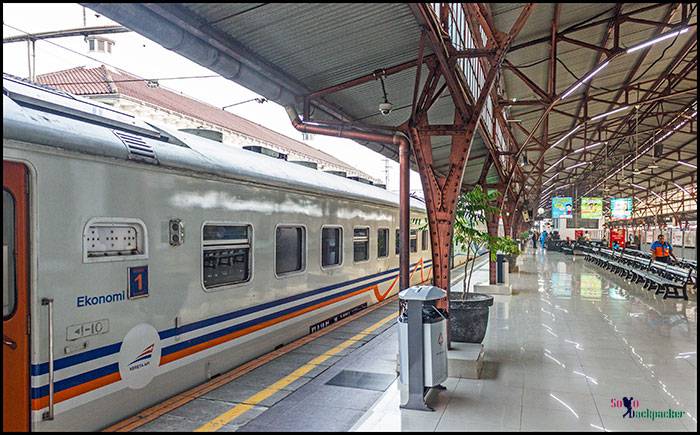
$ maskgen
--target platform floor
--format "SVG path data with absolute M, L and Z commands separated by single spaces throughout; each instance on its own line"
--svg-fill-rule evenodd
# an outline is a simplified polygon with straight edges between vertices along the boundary
M 664 299 L 578 258 L 540 250 L 527 252 L 519 258 L 519 272 L 510 274 L 513 296 L 495 296 L 484 346 L 486 361 L 482 380 L 449 378 L 445 384 L 448 389 L 431 397 L 435 412 L 400 410 L 395 365 L 397 351 L 396 304 L 386 305 L 288 353 L 255 370 L 137 429 L 141 431 L 189 431 L 196 430 L 249 431 L 611 431 L 628 430 L 669 431 L 697 431 L 697 301 L 693 292 L 690 301 Z M 612 408 L 611 400 L 630 396 L 639 401 L 639 410 L 681 410 L 687 413 L 680 418 L 642 419 L 623 418 L 624 408 Z M 486 266 L 478 267 L 472 282 L 487 281 Z

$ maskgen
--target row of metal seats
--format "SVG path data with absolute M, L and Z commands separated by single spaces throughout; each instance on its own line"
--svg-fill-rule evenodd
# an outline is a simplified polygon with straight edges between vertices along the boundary
M 654 289 L 656 294 L 664 293 L 663 298 L 681 298 L 688 300 L 687 285 L 693 282 L 693 269 L 681 267 L 626 253 L 622 251 L 616 251 L 606 248 L 590 248 L 585 250 L 584 258 L 635 283 L 642 283 L 643 287 L 650 290 Z

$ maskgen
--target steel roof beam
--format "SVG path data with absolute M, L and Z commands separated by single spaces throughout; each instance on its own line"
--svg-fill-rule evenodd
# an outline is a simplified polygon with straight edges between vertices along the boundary
M 572 28 L 565 29 L 557 33 L 558 36 L 561 36 L 604 24 L 608 23 L 611 18 L 604 18 L 606 19 L 597 20 L 590 23 Z M 662 3 L 643 7 L 623 14 L 619 14 L 618 18 L 621 24 L 623 22 L 632 15 L 645 12 L 665 6 L 667 4 Z M 550 40 L 550 36 L 539 38 L 512 46 L 509 52 L 512 52 L 538 44 L 546 43 Z

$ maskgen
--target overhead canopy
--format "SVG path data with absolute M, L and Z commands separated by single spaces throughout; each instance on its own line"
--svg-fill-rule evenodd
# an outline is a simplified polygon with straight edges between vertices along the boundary
M 669 183 L 694 184 L 694 169 L 676 162 L 697 159 L 696 117 L 696 6 L 678 3 L 644 4 L 624 3 L 536 4 L 526 23 L 509 48 L 492 97 L 482 116 L 500 120 L 479 125 L 464 172 L 463 189 L 479 182 L 509 189 L 514 198 L 525 198 L 530 210 L 553 194 L 601 194 L 645 197 L 668 188 Z M 292 105 L 315 119 L 342 121 L 392 129 L 405 124 L 411 115 L 418 62 L 421 52 L 421 22 L 413 4 L 360 4 L 199 3 L 193 4 L 85 4 L 93 9 L 200 64 L 284 106 Z M 491 53 L 474 54 L 479 48 L 486 52 L 514 23 L 526 4 L 495 3 L 491 4 L 430 4 L 437 16 L 449 7 L 450 17 L 443 16 L 444 38 L 457 50 L 473 49 L 467 67 L 486 60 Z M 431 124 L 450 125 L 455 117 L 455 101 L 442 77 L 435 87 L 442 90 L 427 114 Z M 433 168 L 440 174 L 449 168 L 450 136 L 432 136 Z M 626 49 L 683 28 L 684 32 L 628 54 Z M 368 143 L 364 144 L 390 158 L 398 159 L 395 145 Z M 454 33 L 467 34 L 460 16 L 480 41 L 460 44 Z M 384 100 L 381 76 L 392 111 L 384 116 L 377 109 Z M 420 72 L 421 89 L 430 74 L 426 60 Z M 424 60 L 434 56 L 430 43 L 424 46 Z M 668 133 L 659 144 L 655 158 L 652 143 Z M 468 72 L 460 78 L 471 90 Z M 594 117 L 621 108 L 610 116 Z M 671 130 L 690 117 L 693 121 Z M 586 82 L 569 93 L 576 83 Z M 607 59 L 608 63 L 592 76 Z
M 232 3 L 204 4 L 85 4 L 93 9 L 182 55 L 282 105 L 294 104 L 301 113 L 304 95 L 418 59 L 421 29 L 408 4 L 250 4 Z M 382 115 L 377 108 L 384 100 L 381 81 L 374 78 L 356 86 L 327 94 L 312 103 L 312 118 L 342 120 L 393 128 L 406 122 L 410 116 L 416 69 L 415 65 L 384 77 L 386 95 L 393 108 L 389 115 Z M 483 131 L 474 138 L 463 181 L 469 186 L 476 183 L 489 153 L 482 137 Z M 448 91 L 444 91 L 428 113 L 430 122 L 436 124 L 451 124 L 454 118 L 454 105 Z M 444 172 L 448 163 L 450 137 L 433 137 L 434 168 Z M 398 162 L 398 149 L 390 144 L 364 143 L 368 147 Z M 500 181 L 495 167 L 491 166 L 485 181 L 493 183 Z M 425 83 L 429 70 L 424 65 L 420 84 Z M 426 45 L 425 57 L 433 53 Z M 438 88 L 445 82 L 441 78 Z
M 675 193 L 679 190 L 674 183 L 694 192 L 696 168 L 679 164 L 678 159 L 696 164 L 697 156 L 696 104 L 697 100 L 697 13 L 694 5 L 677 3 L 640 4 L 636 3 L 552 3 L 539 4 L 508 54 L 503 74 L 507 99 L 503 104 L 512 119 L 522 120 L 511 129 L 520 146 L 534 133 L 527 144 L 527 157 L 533 167 L 528 184 L 547 182 L 543 187 L 555 186 L 540 197 L 545 208 L 550 205 L 549 196 L 554 195 L 631 196 L 658 201 L 657 194 Z M 494 3 L 492 7 L 496 27 L 507 25 L 518 13 L 512 4 Z M 564 95 L 576 83 L 602 66 L 607 58 L 610 62 L 589 80 L 547 111 L 552 97 Z M 629 53 L 625 50 L 656 40 L 660 35 L 667 38 Z M 694 119 L 675 130 L 681 122 Z M 577 126 L 577 131 L 560 141 Z M 555 45 L 551 43 L 553 33 L 556 37 Z

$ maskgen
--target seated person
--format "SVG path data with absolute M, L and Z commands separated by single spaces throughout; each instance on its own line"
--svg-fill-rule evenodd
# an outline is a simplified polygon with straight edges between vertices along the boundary
M 662 234 L 660 234 L 657 240 L 651 245 L 650 249 L 653 261 L 658 261 L 666 263 L 670 263 L 670 257 L 673 257 L 673 260 L 677 262 L 678 261 L 672 251 L 672 246 L 665 241 L 665 236 Z

